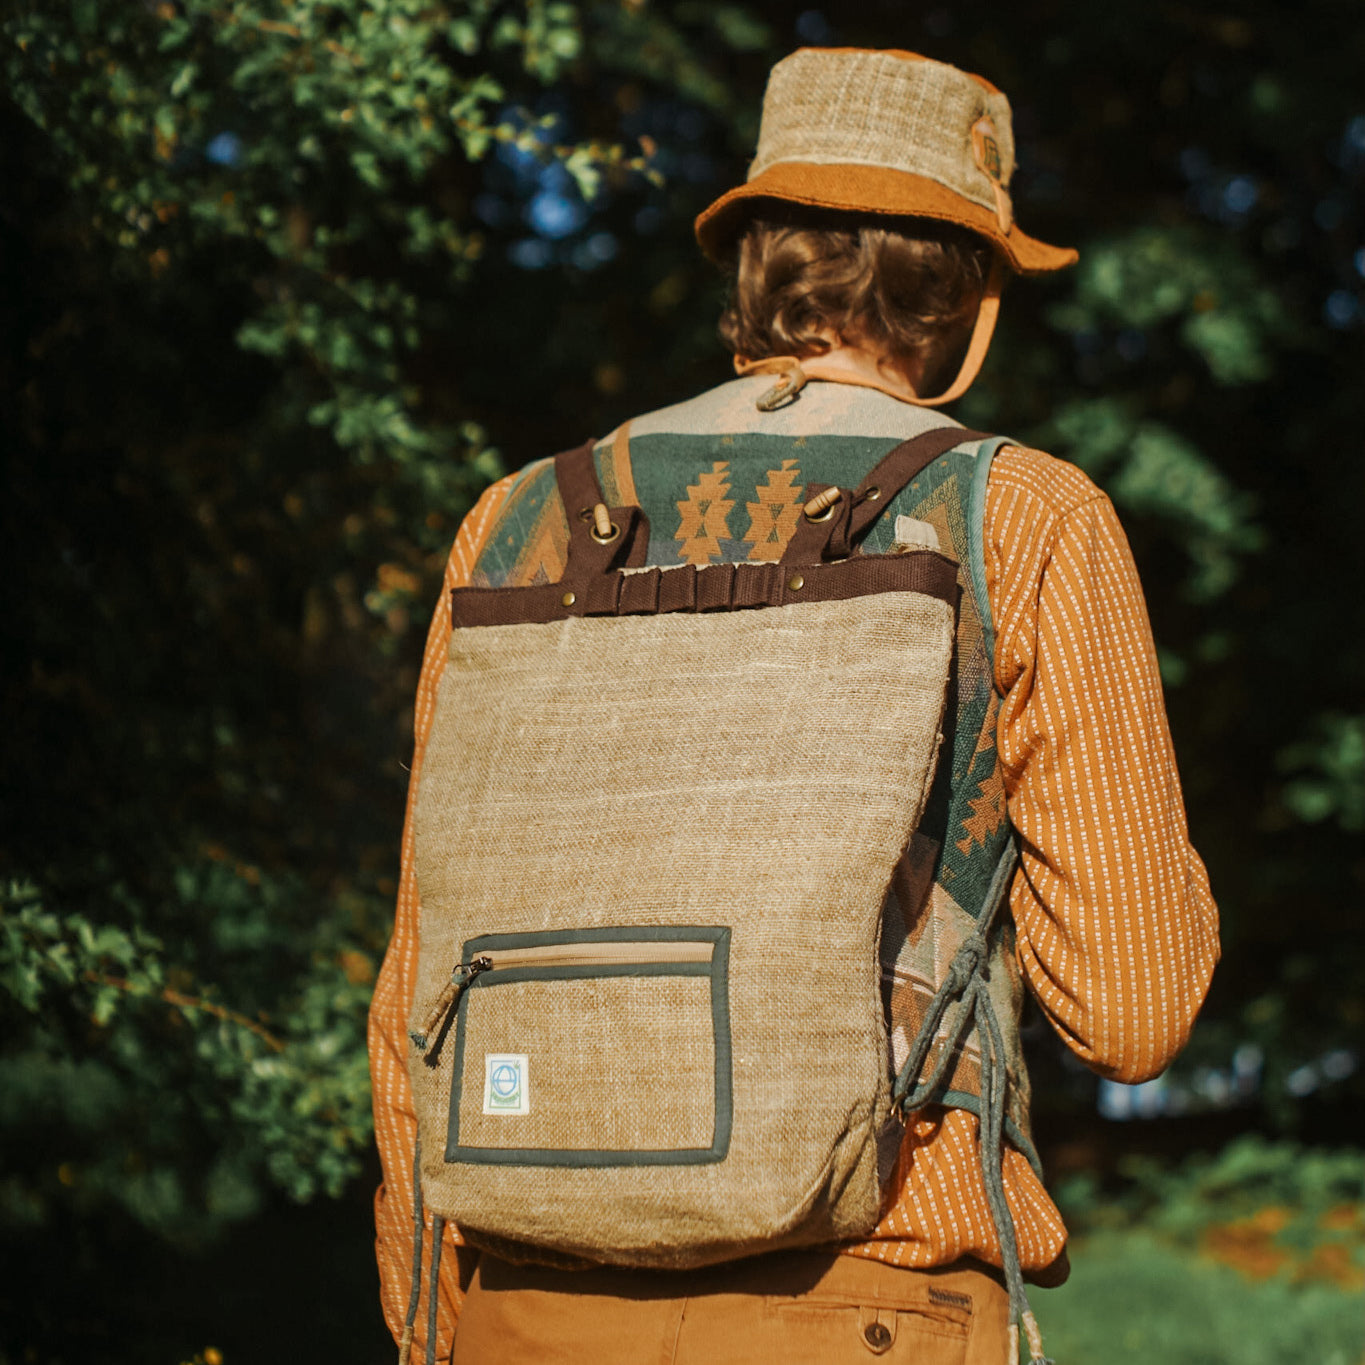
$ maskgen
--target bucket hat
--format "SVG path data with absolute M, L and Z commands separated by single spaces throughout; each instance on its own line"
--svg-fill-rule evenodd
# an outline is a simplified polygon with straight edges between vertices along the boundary
M 941 394 L 909 400 L 933 408 L 960 398 L 977 376 L 993 336 L 1005 266 L 1021 274 L 1040 274 L 1063 268 L 1079 259 L 1076 250 L 1052 246 L 1024 233 L 1015 222 L 1009 188 L 1015 164 L 1011 112 L 1007 97 L 986 79 L 908 51 L 804 48 L 781 60 L 771 71 L 765 95 L 757 149 L 745 183 L 720 196 L 696 219 L 695 232 L 704 253 L 719 263 L 729 257 L 744 226 L 765 202 L 775 201 L 887 217 L 921 217 L 970 229 L 992 245 L 992 261 L 968 347 L 956 378 Z M 760 406 L 783 402 L 810 378 L 833 377 L 818 358 L 770 357 L 754 360 L 736 356 L 738 373 L 782 373 L 783 381 L 760 400 Z
M 908 51 L 805 48 L 780 61 L 771 71 L 765 95 L 758 145 L 745 183 L 720 196 L 696 219 L 695 232 L 704 252 L 715 261 L 727 257 L 747 220 L 764 199 L 878 215 L 923 217 L 964 227 L 988 239 L 1012 269 L 1021 274 L 1046 273 L 1075 263 L 1076 251 L 1049 245 L 1024 233 L 1014 220 L 1009 188 L 1015 164 L 1010 105 L 1005 95 L 986 79 Z

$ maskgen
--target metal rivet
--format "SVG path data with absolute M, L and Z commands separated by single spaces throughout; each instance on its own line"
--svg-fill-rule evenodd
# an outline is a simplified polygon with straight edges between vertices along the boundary
M 562 604 L 566 607 L 572 607 L 576 602 L 576 593 L 569 591 L 562 596 Z
M 879 1353 L 884 1351 L 891 1345 L 892 1335 L 888 1327 L 878 1321 L 868 1325 L 864 1331 L 864 1336 L 869 1346 Z
M 805 582 L 804 577 L 798 573 L 793 575 L 788 581 L 787 587 L 791 592 L 800 591 L 804 586 Z

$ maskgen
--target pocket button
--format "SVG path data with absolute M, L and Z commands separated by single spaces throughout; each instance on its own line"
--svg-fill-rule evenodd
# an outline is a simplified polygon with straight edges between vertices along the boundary
M 863 1335 L 868 1346 L 875 1354 L 882 1354 L 891 1346 L 893 1339 L 892 1333 L 887 1326 L 879 1322 L 874 1322 L 866 1325 Z

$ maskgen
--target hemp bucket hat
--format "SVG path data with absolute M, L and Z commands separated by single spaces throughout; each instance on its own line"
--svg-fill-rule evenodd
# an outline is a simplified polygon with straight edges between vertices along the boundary
M 1052 246 L 1025 234 L 1014 220 L 1009 188 L 1015 164 L 1010 104 L 1004 94 L 984 78 L 907 51 L 805 48 L 782 60 L 772 69 L 765 94 L 758 145 L 745 183 L 723 194 L 696 218 L 695 231 L 704 252 L 717 262 L 726 258 L 748 219 L 765 199 L 876 215 L 922 217 L 967 228 L 987 239 L 1015 272 L 1040 275 L 1075 263 L 1076 251 Z
M 1077 251 L 1053 246 L 1025 234 L 1014 220 L 1009 188 L 1015 164 L 1010 105 L 1004 94 L 983 78 L 908 51 L 804 48 L 781 60 L 771 71 L 765 94 L 757 149 L 745 183 L 720 196 L 696 219 L 695 232 L 705 254 L 719 264 L 729 257 L 749 219 L 774 201 L 890 218 L 925 218 L 969 229 L 992 245 L 992 261 L 969 343 L 956 378 L 937 396 L 910 399 L 922 407 L 937 407 L 957 399 L 974 383 L 992 340 L 1005 266 L 1021 274 L 1043 274 L 1075 263 Z M 738 373 L 782 373 L 783 381 L 758 401 L 765 409 L 784 402 L 810 378 L 822 378 L 820 358 L 770 357 L 754 360 L 736 356 Z

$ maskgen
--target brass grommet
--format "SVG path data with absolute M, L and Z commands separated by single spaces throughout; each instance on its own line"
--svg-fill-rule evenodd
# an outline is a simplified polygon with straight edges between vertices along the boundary
M 576 602 L 576 594 L 572 591 L 566 591 L 562 598 L 562 605 L 565 607 L 572 607 Z
M 809 513 L 805 513 L 806 519 L 811 522 L 824 522 L 830 519 L 833 514 L 833 505 L 823 511 L 813 515 Z
M 866 501 L 878 501 L 881 495 L 881 491 L 879 487 L 874 485 L 866 490 L 863 496 Z
M 614 523 L 610 523 L 610 534 L 601 534 L 595 526 L 590 529 L 590 534 L 594 540 L 600 544 L 609 544 L 619 537 L 620 533 L 619 527 Z
M 799 591 L 804 587 L 805 583 L 804 577 L 801 574 L 797 573 L 792 575 L 787 584 L 788 589 L 794 592 Z
M 578 513 L 578 518 L 585 522 L 593 520 L 593 509 L 590 507 L 584 507 Z

